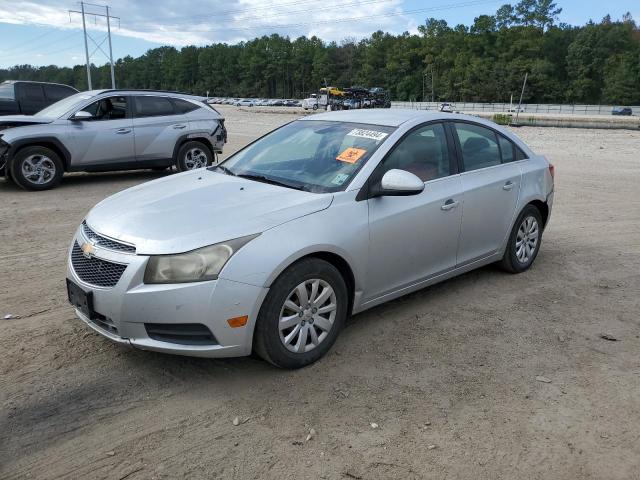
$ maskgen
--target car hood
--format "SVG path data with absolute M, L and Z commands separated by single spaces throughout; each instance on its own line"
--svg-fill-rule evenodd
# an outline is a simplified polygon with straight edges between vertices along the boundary
M 333 194 L 316 194 L 239 178 L 217 172 L 202 169 L 171 176 L 143 184 L 123 191 L 105 199 L 93 208 L 86 217 L 86 222 L 94 231 L 117 240 L 134 244 L 138 254 L 158 254 L 179 253 L 236 238 L 261 232 L 297 218 L 328 208 L 333 198 Z
M 24 115 L 2 115 L 0 118 L 0 126 L 9 127 L 17 126 L 21 126 L 33 124 L 45 124 L 53 122 L 54 119 L 45 117 L 32 116 Z

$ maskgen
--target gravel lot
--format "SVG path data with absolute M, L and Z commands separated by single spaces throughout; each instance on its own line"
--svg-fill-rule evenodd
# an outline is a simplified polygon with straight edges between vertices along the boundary
M 482 479 L 640 479 L 640 132 L 524 127 L 516 132 L 535 150 L 548 156 L 556 164 L 556 205 L 538 258 L 531 271 L 513 277 L 490 266 L 352 317 L 329 356 L 309 368 L 293 372 L 277 370 L 254 357 L 220 361 L 176 357 L 121 348 L 85 328 L 67 303 L 64 285 L 66 250 L 74 230 L 88 210 L 104 197 L 163 174 L 144 172 L 68 176 L 59 189 L 30 194 L 0 180 L 0 408 L 0 478 L 69 478 L 148 479 L 152 478 L 311 479 L 467 478 Z M 264 113 L 220 107 L 228 119 L 228 153 L 295 116 L 290 113 Z M 613 334 L 618 341 L 602 340 L 601 333 Z M 22 318 L 2 320 L 9 313 Z M 312 427 L 316 435 L 305 441 Z

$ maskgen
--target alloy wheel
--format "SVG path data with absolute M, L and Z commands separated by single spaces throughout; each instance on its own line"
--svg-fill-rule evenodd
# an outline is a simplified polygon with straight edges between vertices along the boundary
M 336 295 L 332 287 L 326 281 L 319 279 L 310 279 L 301 283 L 290 292 L 285 301 L 280 313 L 278 325 L 280 338 L 284 346 L 290 351 L 296 353 L 303 353 L 314 349 L 326 339 L 333 326 L 337 310 L 337 302 Z
M 199 168 L 202 168 L 207 166 L 208 159 L 206 153 L 200 148 L 193 148 L 188 150 L 185 154 L 185 158 L 184 163 L 187 170 L 191 170 Z
M 56 166 L 53 160 L 48 157 L 49 156 L 36 154 L 37 155 L 30 155 L 24 159 L 21 166 L 22 174 L 26 180 L 33 184 L 41 185 L 50 182 L 55 177 L 56 171 Z
M 522 264 L 527 264 L 534 255 L 538 245 L 539 235 L 539 227 L 536 218 L 532 216 L 526 216 L 521 223 L 516 236 L 516 259 Z

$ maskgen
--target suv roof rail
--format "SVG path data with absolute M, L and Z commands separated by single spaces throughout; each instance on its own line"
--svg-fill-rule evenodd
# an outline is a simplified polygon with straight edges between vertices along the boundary
M 165 90 L 149 89 L 122 88 L 119 89 L 106 89 L 102 91 L 103 93 L 112 92 L 116 92 L 129 91 L 134 92 L 157 93 L 164 93 L 185 95 L 201 97 L 205 96 L 186 92 Z

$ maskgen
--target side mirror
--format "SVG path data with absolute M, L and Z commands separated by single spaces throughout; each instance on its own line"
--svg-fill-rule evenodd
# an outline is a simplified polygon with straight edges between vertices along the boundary
M 425 187 L 424 183 L 419 177 L 412 173 L 404 170 L 396 169 L 391 169 L 384 174 L 378 187 L 372 192 L 374 196 L 403 196 L 416 195 L 422 192 Z
M 77 120 L 77 121 L 90 119 L 94 117 L 93 116 L 90 112 L 84 111 L 77 111 L 71 118 L 71 120 Z

